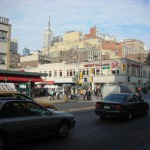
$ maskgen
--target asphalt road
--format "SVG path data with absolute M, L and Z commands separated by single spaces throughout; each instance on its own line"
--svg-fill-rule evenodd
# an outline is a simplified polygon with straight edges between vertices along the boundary
M 75 116 L 77 123 L 75 129 L 71 131 L 69 136 L 68 138 L 64 140 L 60 140 L 54 137 L 47 137 L 34 140 L 17 144 L 12 146 L 11 149 L 20 150 L 98 150 L 96 149 L 103 150 L 149 150 L 150 148 L 150 115 L 146 116 L 142 116 L 134 119 L 132 121 L 128 121 L 117 119 L 102 120 L 94 113 L 94 109 L 89 109 L 91 110 L 83 110 L 72 112 Z
M 54 104 L 59 111 L 64 111 L 73 112 L 82 110 L 86 110 L 94 108 L 95 106 L 96 101 L 98 101 L 100 100 L 95 97 L 97 96 L 92 95 L 92 100 L 90 101 L 83 101 L 81 97 L 81 100 L 69 100 L 68 102 L 64 102 L 63 98 L 60 99 L 62 100 L 57 100 L 57 99 L 49 101 L 48 98 L 49 97 L 40 97 L 35 99 L 36 101 L 40 101 L 48 103 L 50 103 Z M 150 105 L 150 90 L 148 94 L 144 94 L 142 95 L 143 99 L 145 99 Z

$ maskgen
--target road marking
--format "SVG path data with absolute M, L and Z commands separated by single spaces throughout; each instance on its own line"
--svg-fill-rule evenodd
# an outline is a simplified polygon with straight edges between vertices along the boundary
M 87 107 L 85 108 L 73 109 L 66 110 L 70 112 L 75 111 L 86 110 L 96 108 L 94 107 Z

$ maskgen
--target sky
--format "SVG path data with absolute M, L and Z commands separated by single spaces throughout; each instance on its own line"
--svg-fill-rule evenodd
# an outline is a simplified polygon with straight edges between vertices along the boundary
M 36 50 L 40 50 L 43 45 L 43 35 L 48 26 L 49 15 L 50 17 L 50 22 L 52 31 L 54 36 L 62 35 L 63 36 L 66 31 L 74 30 L 83 32 L 83 34 L 88 34 L 91 27 L 95 26 L 99 29 L 100 33 L 107 33 L 115 36 L 117 40 L 131 39 L 135 39 L 143 41 L 146 47 L 150 50 L 150 0 L 0 0 L 0 16 L 4 17 L 9 19 L 9 22 L 12 26 L 11 39 L 18 39 L 18 52 L 22 55 L 22 50 L 25 46 L 32 52 Z

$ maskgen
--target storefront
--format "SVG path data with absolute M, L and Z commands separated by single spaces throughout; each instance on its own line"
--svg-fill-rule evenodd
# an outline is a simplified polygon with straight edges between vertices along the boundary
M 44 76 L 44 77 L 48 75 L 45 73 L 40 73 L 30 72 L 26 72 L 22 70 L 18 71 L 6 70 L 0 70 L 0 83 L 14 83 L 16 87 L 17 90 L 26 94 L 30 96 L 31 94 L 31 90 L 34 86 L 35 88 L 35 83 L 38 82 L 43 82 L 43 79 L 40 77 Z

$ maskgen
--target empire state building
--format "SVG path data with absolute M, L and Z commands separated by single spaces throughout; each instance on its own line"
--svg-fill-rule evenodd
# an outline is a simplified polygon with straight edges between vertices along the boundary
M 43 47 L 45 51 L 45 53 L 49 54 L 50 53 L 49 50 L 50 46 L 52 46 L 53 37 L 53 33 L 50 28 L 50 18 L 49 16 L 48 28 L 44 33 L 43 46 Z

